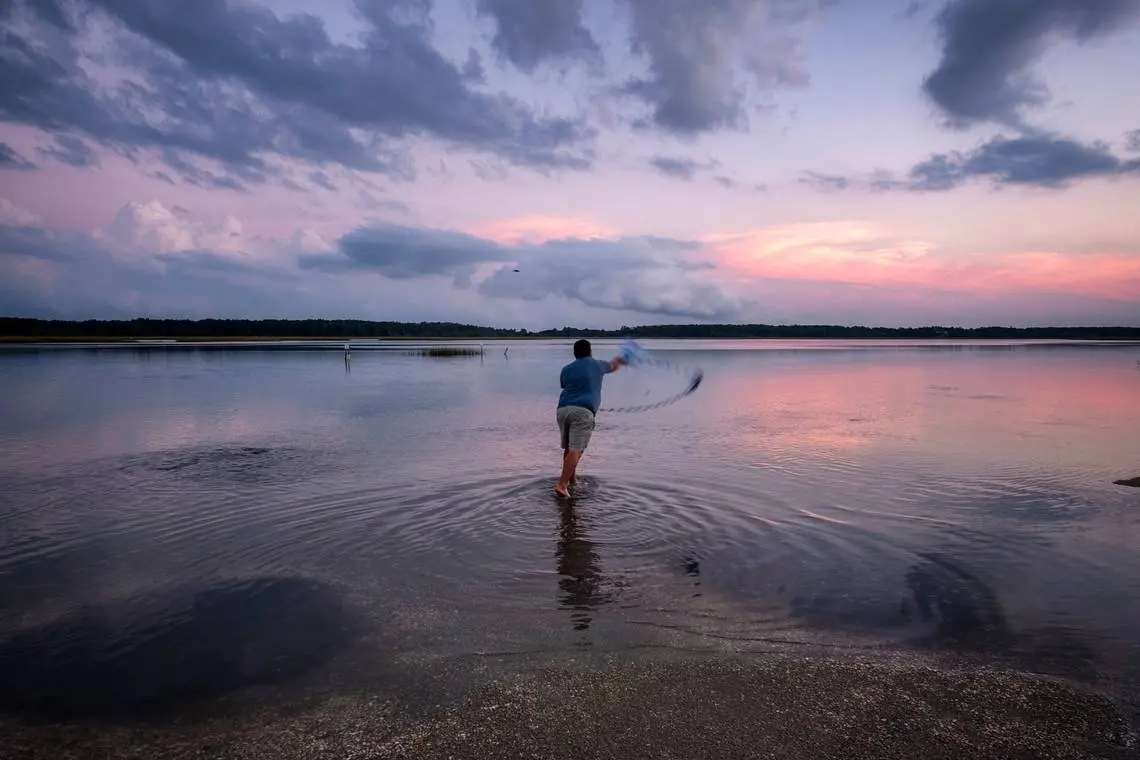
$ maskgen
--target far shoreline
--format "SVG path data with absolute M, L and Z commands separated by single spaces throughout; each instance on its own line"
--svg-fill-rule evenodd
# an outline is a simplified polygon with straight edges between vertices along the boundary
M 1140 326 L 1104 325 L 1019 327 L 1004 325 L 969 327 L 934 325 L 904 327 L 831 324 L 683 323 L 623 325 L 614 329 L 566 325 L 538 330 L 448 321 L 412 321 L 313 318 L 303 319 L 154 318 L 108 319 L 47 319 L 0 316 L 0 344 L 164 344 L 227 343 L 231 344 L 282 343 L 447 342 L 461 341 L 486 343 L 574 340 L 637 340 L 859 342 L 879 341 L 918 342 L 927 344 L 980 343 L 1008 341 L 1033 342 L 1140 343 Z
M 582 337 L 598 341 L 623 340 L 621 336 L 558 336 L 534 334 L 530 335 L 481 337 L 436 335 L 361 336 L 357 337 L 335 336 L 223 336 L 197 335 L 132 337 L 120 336 L 0 336 L 0 344 L 13 345 L 46 344 L 71 345 L 98 344 L 122 344 L 159 347 L 164 346 L 209 343 L 334 343 L 347 345 L 380 342 L 460 342 L 493 344 L 497 343 L 572 340 Z M 1140 338 L 1084 337 L 1064 338 L 1058 337 L 990 336 L 981 337 L 831 336 L 634 336 L 627 336 L 637 340 L 671 340 L 701 342 L 741 342 L 752 341 L 775 342 L 844 342 L 857 343 L 874 342 L 957 343 L 965 342 L 994 343 L 1013 341 L 1028 343 L 1070 343 L 1074 344 L 1103 343 L 1126 345 L 1140 345 Z
M 73 343 L 141 344 L 145 342 L 220 343 L 411 341 L 473 341 L 480 342 L 589 339 L 598 340 L 638 339 L 752 341 L 922 341 L 928 343 L 978 341 L 1140 342 L 1140 325 L 1026 326 L 995 325 L 971 327 L 945 325 L 901 326 L 877 326 L 841 324 L 678 323 L 624 325 L 613 329 L 566 325 L 536 330 L 450 321 L 410 321 L 327 318 L 288 319 L 272 318 L 251 319 L 205 318 L 50 319 L 0 316 L 0 344 L 38 343 L 53 344 Z

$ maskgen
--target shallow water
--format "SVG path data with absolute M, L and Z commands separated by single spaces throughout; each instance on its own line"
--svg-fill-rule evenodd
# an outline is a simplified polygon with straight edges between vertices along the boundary
M 0 704 L 51 714 L 70 683 L 110 683 L 102 703 L 67 702 L 73 713 L 259 688 L 268 682 L 266 656 L 306 673 L 293 696 L 369 678 L 394 661 L 474 656 L 544 656 L 643 649 L 798 652 L 917 658 L 950 655 L 1078 678 L 1134 700 L 1140 680 L 1140 554 L 1140 491 L 1111 483 L 1140 473 L 1140 346 L 782 342 L 646 342 L 653 353 L 683 368 L 626 370 L 606 380 L 605 406 L 646 404 L 684 388 L 691 367 L 706 373 L 697 393 L 645 414 L 600 414 L 574 501 L 560 504 L 550 492 L 561 460 L 554 417 L 558 369 L 570 353 L 568 341 L 489 344 L 483 357 L 436 359 L 387 350 L 320 351 L 133 348 L 0 351 L 0 682 L 46 683 L 36 692 L 8 687 Z M 197 635 L 201 645 L 185 657 L 158 657 L 165 641 L 187 642 Z M 192 603 L 195 594 L 226 599 L 221 607 Z M 145 671 L 141 696 L 125 684 Z

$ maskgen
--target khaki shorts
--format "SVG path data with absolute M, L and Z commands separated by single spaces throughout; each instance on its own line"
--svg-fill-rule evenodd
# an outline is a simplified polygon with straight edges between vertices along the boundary
M 587 408 L 576 406 L 565 406 L 557 408 L 557 420 L 561 435 L 561 447 L 565 450 L 580 452 L 584 451 L 588 445 L 595 423 L 595 415 Z

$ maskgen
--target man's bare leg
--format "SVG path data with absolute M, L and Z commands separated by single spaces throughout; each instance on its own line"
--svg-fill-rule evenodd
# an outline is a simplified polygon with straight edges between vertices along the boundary
M 570 485 L 577 485 L 576 466 L 575 469 L 572 473 L 569 481 Z M 564 450 L 564 463 L 569 450 Z
M 582 452 L 570 450 L 564 454 L 562 471 L 559 481 L 555 489 L 556 493 L 565 497 L 569 497 L 569 487 L 575 475 L 578 462 L 581 458 Z

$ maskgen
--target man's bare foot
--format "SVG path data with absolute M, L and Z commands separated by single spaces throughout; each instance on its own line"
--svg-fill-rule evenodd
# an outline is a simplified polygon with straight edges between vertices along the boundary
M 568 489 L 560 485 L 556 485 L 554 490 L 557 495 L 568 499 L 569 495 Z

